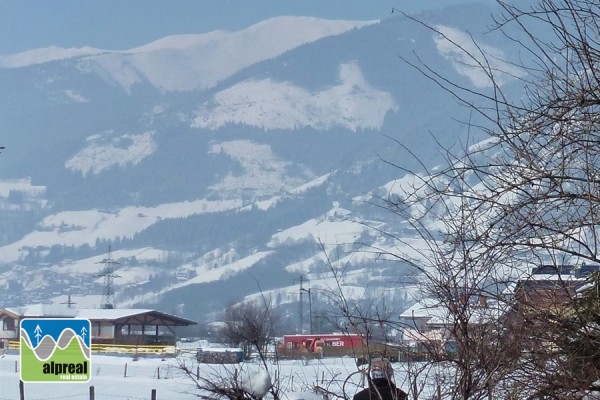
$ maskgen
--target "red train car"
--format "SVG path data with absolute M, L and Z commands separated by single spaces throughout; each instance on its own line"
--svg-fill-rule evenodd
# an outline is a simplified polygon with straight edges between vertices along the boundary
M 284 335 L 283 340 L 283 347 L 287 350 L 299 350 L 307 352 L 320 352 L 327 351 L 327 349 L 353 349 L 362 348 L 363 344 L 363 339 L 362 335 L 356 334 L 325 334 L 299 335 Z

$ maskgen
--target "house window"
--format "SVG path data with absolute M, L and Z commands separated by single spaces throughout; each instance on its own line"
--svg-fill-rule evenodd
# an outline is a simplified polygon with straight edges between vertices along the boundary
M 100 322 L 99 323 L 93 322 L 92 325 L 92 338 L 97 339 L 99 338 L 104 339 L 110 339 L 114 338 L 114 325 Z
M 114 338 L 114 326 L 112 325 L 101 325 L 100 328 L 100 332 L 99 337 L 102 338 L 110 338 L 110 339 Z
M 9 317 L 5 317 L 3 320 L 3 330 L 6 331 L 14 331 L 15 329 L 15 321 L 13 318 Z

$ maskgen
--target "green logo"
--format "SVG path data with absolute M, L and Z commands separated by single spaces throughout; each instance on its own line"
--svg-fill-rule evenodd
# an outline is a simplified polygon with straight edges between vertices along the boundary
M 88 382 L 91 377 L 91 342 L 90 337 L 91 325 L 89 320 L 85 319 L 63 318 L 28 318 L 22 320 L 20 324 L 20 342 L 21 380 L 25 382 Z

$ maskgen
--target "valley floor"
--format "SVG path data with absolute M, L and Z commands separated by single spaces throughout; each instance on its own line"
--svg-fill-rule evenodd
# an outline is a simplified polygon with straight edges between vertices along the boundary
M 134 361 L 132 357 L 97 355 L 93 355 L 91 363 L 92 380 L 85 383 L 24 383 L 25 400 L 40 400 L 63 399 L 86 400 L 90 398 L 90 386 L 94 386 L 95 399 L 112 399 L 151 400 L 152 389 L 156 389 L 156 399 L 195 399 L 199 393 L 193 381 L 180 367 L 183 363 L 194 373 L 199 372 L 201 377 L 220 379 L 233 373 L 235 369 L 251 377 L 260 370 L 260 365 L 254 362 L 231 365 L 219 365 L 197 364 L 191 355 L 174 358 L 144 358 Z M 280 385 L 287 400 L 322 400 L 322 396 L 312 392 L 316 385 L 336 393 L 341 393 L 345 390 L 349 398 L 359 389 L 362 382 L 353 357 L 343 358 L 327 358 L 319 360 L 287 360 L 269 365 L 271 377 L 280 376 Z M 0 357 L 0 400 L 19 400 L 20 357 L 16 354 L 7 354 Z M 402 386 L 403 374 L 396 366 L 396 381 Z

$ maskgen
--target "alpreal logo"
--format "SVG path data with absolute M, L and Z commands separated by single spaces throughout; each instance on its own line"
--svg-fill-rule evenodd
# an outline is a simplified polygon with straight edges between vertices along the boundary
M 28 318 L 22 320 L 20 324 L 20 342 L 21 380 L 25 382 L 88 382 L 91 377 L 91 342 L 90 338 L 91 326 L 90 321 L 86 319 L 62 318 Z

